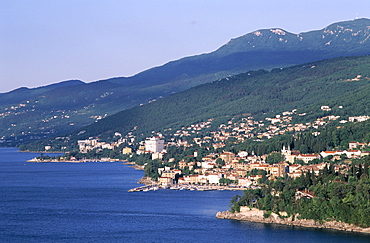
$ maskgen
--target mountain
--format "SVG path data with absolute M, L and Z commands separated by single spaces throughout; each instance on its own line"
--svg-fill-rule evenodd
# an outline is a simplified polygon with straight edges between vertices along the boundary
M 368 41 L 370 32 L 369 19 L 357 19 L 352 21 L 348 21 L 332 24 L 321 30 L 313 31 L 297 34 L 290 33 L 280 28 L 275 28 L 260 30 L 256 31 L 232 40 L 227 44 L 220 48 L 217 52 L 222 53 L 241 52 L 261 50 L 265 50 L 269 46 L 269 50 L 282 51 L 282 50 L 291 51 L 313 50 L 320 51 L 333 51 L 341 47 L 343 48 L 342 53 L 359 50 L 364 46 L 370 47 Z
M 188 87 L 202 83 L 206 80 L 214 80 L 231 74 L 235 74 L 252 70 L 265 69 L 270 69 L 274 67 L 279 67 L 288 66 L 311 61 L 343 56 L 363 55 L 370 54 L 370 19 L 355 19 L 357 20 L 335 23 L 321 30 L 297 34 L 290 33 L 279 28 L 275 28 L 259 30 L 232 40 L 212 53 L 188 57 L 168 63 L 160 67 L 147 70 L 132 77 L 124 79 L 114 79 L 109 81 L 121 84 L 131 84 L 139 82 L 143 84 L 151 85 L 154 83 L 158 85 L 168 84 L 166 86 L 181 85 Z M 184 85 L 183 80 L 187 80 Z
M 25 100 L 42 95 L 44 93 L 57 88 L 62 87 L 74 86 L 76 85 L 85 84 L 84 82 L 77 80 L 68 80 L 70 81 L 65 81 L 49 85 L 31 89 L 24 87 L 19 88 L 15 90 L 5 93 L 0 94 L 0 98 L 1 104 L 2 106 L 7 105 L 11 105 L 23 102 Z
M 206 84 L 200 85 L 149 104 L 123 111 L 66 135 L 53 140 L 46 140 L 30 145 L 26 148 L 42 151 L 45 145 L 52 145 L 57 151 L 62 146 L 76 144 L 77 140 L 93 137 L 97 137 L 108 140 L 114 137 L 115 133 L 127 134 L 131 132 L 139 136 L 149 136 L 153 131 L 162 132 L 166 129 L 176 130 L 183 127 L 213 118 L 245 116 L 251 115 L 258 119 L 262 119 L 266 116 L 270 117 L 282 112 L 298 109 L 298 112 L 306 114 L 302 119 L 310 119 L 314 120 L 318 117 L 322 117 L 331 113 L 319 114 L 320 107 L 324 105 L 332 107 L 335 115 L 340 115 L 342 120 L 351 116 L 370 115 L 370 109 L 368 103 L 370 96 L 370 56 L 361 56 L 357 57 L 344 57 L 314 62 L 286 68 L 279 68 L 268 71 L 263 70 L 244 73 Z
M 0 95 L 0 140 L 5 145 L 15 145 L 29 141 L 65 133 L 94 122 L 114 113 L 156 100 L 201 84 L 207 83 L 247 71 L 263 69 L 270 70 L 277 67 L 284 67 L 319 60 L 343 56 L 365 55 L 370 53 L 370 19 L 357 19 L 352 21 L 341 22 L 330 25 L 324 29 L 297 34 L 290 33 L 279 28 L 259 30 L 231 40 L 217 50 L 211 53 L 182 58 L 168 63 L 162 66 L 149 69 L 131 77 L 122 77 L 112 78 L 91 83 L 84 83 L 80 81 L 74 81 L 33 89 L 22 88 Z

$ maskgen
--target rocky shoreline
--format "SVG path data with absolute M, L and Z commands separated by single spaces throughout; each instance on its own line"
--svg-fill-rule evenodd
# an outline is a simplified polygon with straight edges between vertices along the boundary
M 128 165 L 128 166 L 133 168 L 137 170 L 144 170 L 144 166 L 142 165 L 138 165 L 134 162 L 132 162 L 124 161 L 123 164 Z
M 238 213 L 232 213 L 229 211 L 218 212 L 216 215 L 217 218 L 224 219 L 244 220 L 254 222 L 266 223 L 275 224 L 280 224 L 305 227 L 316 228 L 331 229 L 344 231 L 351 232 L 356 232 L 361 233 L 370 234 L 370 227 L 366 228 L 362 228 L 357 226 L 341 222 L 335 221 L 328 221 L 321 223 L 313 220 L 301 219 L 298 218 L 297 215 L 288 217 L 280 217 L 277 213 L 272 213 L 269 217 L 265 218 L 266 211 L 261 210 L 253 208 L 245 207 L 241 207 L 240 212 Z
M 149 185 L 157 185 L 157 182 L 153 181 L 150 177 L 143 177 L 136 183 L 140 184 Z

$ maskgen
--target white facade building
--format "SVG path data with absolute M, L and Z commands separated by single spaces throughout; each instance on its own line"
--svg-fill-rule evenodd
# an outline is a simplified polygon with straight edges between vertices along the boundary
M 161 152 L 164 148 L 164 140 L 162 140 L 158 137 L 152 137 L 146 140 L 145 141 L 145 151 L 148 151 L 154 153 Z

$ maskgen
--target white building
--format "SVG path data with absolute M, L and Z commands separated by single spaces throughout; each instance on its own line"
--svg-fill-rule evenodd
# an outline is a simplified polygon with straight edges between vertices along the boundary
M 320 159 L 320 155 L 316 154 L 299 154 L 296 158 L 303 161 L 305 163 L 307 163 L 315 159 Z
M 78 144 L 80 152 L 82 153 L 86 153 L 90 150 L 94 149 L 97 145 L 98 144 L 98 140 L 94 139 L 89 139 L 85 140 L 78 140 Z
M 329 106 L 323 105 L 325 106 L 321 106 L 321 110 L 326 111 L 331 111 L 331 108 Z
M 158 137 L 152 137 L 146 140 L 145 141 L 145 151 L 148 151 L 154 153 L 161 152 L 164 148 L 164 140 L 162 140 Z
M 247 157 L 248 156 L 248 152 L 246 151 L 241 151 L 238 153 L 238 157 Z
M 208 183 L 213 184 L 219 184 L 220 176 L 216 173 L 212 173 L 214 174 L 209 174 L 206 176 Z
M 204 169 L 211 169 L 215 167 L 216 163 L 213 161 L 204 161 L 206 162 L 201 162 L 201 167 Z
M 238 185 L 244 187 L 248 187 L 252 185 L 252 181 L 250 179 L 246 178 L 239 178 L 238 181 Z

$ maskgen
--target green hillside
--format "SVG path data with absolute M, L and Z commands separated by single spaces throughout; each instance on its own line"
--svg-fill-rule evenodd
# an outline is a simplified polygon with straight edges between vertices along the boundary
M 274 69 L 270 72 L 262 70 L 237 75 L 207 84 L 200 85 L 183 92 L 178 93 L 149 104 L 123 111 L 75 131 L 66 137 L 72 141 L 97 136 L 106 139 L 113 136 L 114 132 L 125 134 L 133 130 L 135 134 L 149 135 L 153 131 L 162 131 L 166 128 L 177 128 L 212 118 L 227 116 L 235 116 L 249 113 L 258 118 L 279 113 L 286 110 L 298 109 L 309 114 L 305 117 L 310 119 L 310 110 L 318 110 L 323 105 L 329 105 L 333 107 L 343 106 L 339 113 L 344 117 L 352 115 L 368 115 L 370 111 L 368 104 L 370 91 L 370 56 L 362 56 L 358 57 L 345 57 L 315 62 L 282 69 Z M 39 144 L 47 144 L 51 141 L 44 141 Z
M 80 81 L 63 82 L 58 84 L 32 89 L 22 88 L 0 95 L 0 144 L 13 146 L 39 139 L 63 134 L 95 122 L 104 117 L 179 92 L 202 84 L 252 70 L 279 68 L 319 60 L 343 56 L 363 55 L 370 54 L 370 19 L 357 19 L 352 21 L 339 22 L 320 30 L 297 34 L 290 33 L 278 28 L 259 30 L 231 40 L 214 52 L 180 59 L 161 66 L 149 69 L 131 77 L 118 77 L 86 84 Z M 246 89 L 245 93 L 249 93 L 257 99 L 261 98 L 257 93 L 260 89 L 255 85 L 250 84 Z M 271 93 L 277 91 L 285 96 L 283 87 L 267 86 Z M 223 102 L 212 110 L 223 109 Z M 239 89 L 232 96 L 238 97 Z M 223 91 L 219 95 L 225 99 Z M 258 71 L 252 75 L 259 75 Z M 246 104 L 248 109 L 253 109 Z

